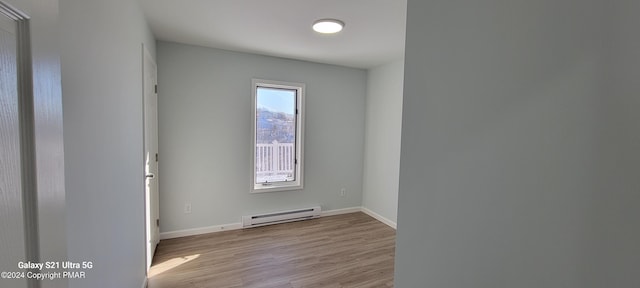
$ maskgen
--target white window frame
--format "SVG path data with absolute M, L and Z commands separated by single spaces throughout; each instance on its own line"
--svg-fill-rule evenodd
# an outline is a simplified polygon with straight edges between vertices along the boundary
M 251 115 L 252 129 L 251 162 L 251 193 L 257 193 L 296 190 L 303 190 L 304 162 L 304 114 L 305 83 L 298 83 L 258 79 L 252 79 L 252 111 Z M 256 159 L 257 101 L 257 91 L 258 87 L 281 89 L 296 90 L 296 119 L 295 162 L 295 180 L 287 182 L 256 183 Z

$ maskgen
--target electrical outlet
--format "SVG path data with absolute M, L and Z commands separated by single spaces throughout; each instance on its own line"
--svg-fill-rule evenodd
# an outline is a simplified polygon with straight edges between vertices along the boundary
M 342 197 L 346 197 L 346 189 L 344 188 L 343 187 L 340 191 L 340 196 Z
M 184 208 L 184 213 L 186 214 L 190 214 L 192 212 L 192 208 L 191 203 L 185 203 Z

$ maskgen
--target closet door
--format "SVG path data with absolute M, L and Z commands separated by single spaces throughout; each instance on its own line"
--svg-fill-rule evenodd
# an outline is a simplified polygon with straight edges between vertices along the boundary
M 68 286 L 67 278 L 43 281 L 28 277 L 28 272 L 42 272 L 38 269 L 22 269 L 18 267 L 20 262 L 60 262 L 67 259 L 64 184 L 64 165 L 60 68 L 57 38 L 58 0 L 0 0 L 0 272 L 5 272 L 0 279 L 0 287 L 63 288 Z M 43 272 L 60 272 L 62 269 L 43 269 Z
M 0 272 L 4 272 L 0 281 L 2 287 L 27 287 L 27 281 L 20 274 L 11 272 L 26 272 L 17 268 L 17 263 L 26 259 L 25 250 L 25 237 L 22 194 L 20 131 L 18 96 L 17 45 L 17 21 L 0 12 L 0 172 Z

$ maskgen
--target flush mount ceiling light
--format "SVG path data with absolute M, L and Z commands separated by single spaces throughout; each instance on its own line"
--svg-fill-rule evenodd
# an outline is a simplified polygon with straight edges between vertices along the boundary
M 342 30 L 345 24 L 342 21 L 334 19 L 322 19 L 315 21 L 313 25 L 313 30 L 319 33 L 327 34 L 331 34 L 339 32 Z

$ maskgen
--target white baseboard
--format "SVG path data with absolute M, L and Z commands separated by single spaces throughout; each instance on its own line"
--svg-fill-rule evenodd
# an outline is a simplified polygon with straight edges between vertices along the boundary
M 365 207 L 361 207 L 361 211 L 366 214 L 387 225 L 394 229 L 397 229 L 397 223 L 388 219 L 373 211 Z
M 234 223 L 204 227 L 172 231 L 164 232 L 160 233 L 160 240 L 190 236 L 211 233 L 218 232 L 242 229 L 242 223 Z M 380 221 L 385 224 L 390 226 L 395 229 L 396 227 L 396 223 L 387 219 L 376 213 L 364 207 L 350 207 L 348 208 L 336 209 L 332 210 L 322 211 L 320 217 L 324 217 L 359 212 L 363 212 Z
M 234 223 L 204 227 L 180 230 L 165 232 L 160 233 L 160 240 L 182 237 L 196 235 L 233 230 L 242 229 L 242 223 Z
M 322 211 L 321 213 L 321 217 L 333 216 L 337 215 L 353 213 L 357 212 L 361 212 L 361 207 L 351 207 L 347 208 L 337 209 L 332 210 Z

